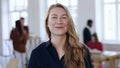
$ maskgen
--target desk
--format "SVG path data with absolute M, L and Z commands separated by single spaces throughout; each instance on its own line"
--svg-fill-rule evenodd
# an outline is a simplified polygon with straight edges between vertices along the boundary
M 100 64 L 104 61 L 107 61 L 109 63 L 110 67 L 111 68 L 116 68 L 115 65 L 115 61 L 118 59 L 120 59 L 120 53 L 119 52 L 109 51 L 105 51 L 100 54 L 91 54 L 91 57 L 93 62 L 94 68 L 99 68 Z

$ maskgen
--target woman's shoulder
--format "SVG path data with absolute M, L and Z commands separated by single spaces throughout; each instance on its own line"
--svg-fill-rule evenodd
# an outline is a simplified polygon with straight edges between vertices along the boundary
M 82 43 L 81 44 L 83 49 L 88 50 L 89 48 L 86 44 Z
M 19 31 L 15 28 L 12 28 L 11 32 L 17 32 Z
M 34 49 L 35 50 L 40 50 L 44 48 L 45 48 L 47 42 L 42 42 L 42 43 L 38 45 L 39 46 Z
M 101 45 L 102 45 L 102 42 L 97 42 Z
M 91 57 L 91 55 L 88 47 L 86 47 L 88 46 L 82 43 L 83 47 L 83 48 L 85 51 L 85 56 L 84 57 L 86 68 L 93 68 Z
M 39 47 L 37 47 L 32 51 L 35 53 L 41 53 L 46 50 L 46 46 L 48 42 L 42 42 L 42 43 L 37 46 Z
M 85 57 L 89 55 L 90 55 L 89 47 L 85 44 L 82 43 L 82 47 L 84 51 Z
M 15 28 L 14 27 L 11 31 L 11 35 L 17 37 L 19 36 L 19 31 Z

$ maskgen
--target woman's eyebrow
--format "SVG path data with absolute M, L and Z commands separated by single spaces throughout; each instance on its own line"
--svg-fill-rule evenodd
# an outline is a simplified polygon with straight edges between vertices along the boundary
M 67 16 L 67 14 L 63 14 L 62 16 Z
M 52 14 L 51 16 L 58 16 L 56 14 Z
M 51 14 L 51 16 L 57 16 L 57 14 Z M 62 14 L 64 15 L 60 15 L 63 16 L 67 16 L 67 14 Z
M 67 14 L 63 14 L 62 16 L 67 16 Z

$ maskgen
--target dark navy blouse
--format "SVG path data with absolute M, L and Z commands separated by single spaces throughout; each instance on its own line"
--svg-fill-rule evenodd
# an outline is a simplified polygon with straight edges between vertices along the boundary
M 28 66 L 28 68 L 64 68 L 64 55 L 59 61 L 59 58 L 56 50 L 53 46 L 50 40 L 47 42 L 45 42 L 41 44 L 35 49 L 33 50 L 31 56 Z M 86 58 L 85 59 L 86 68 L 92 68 L 92 66 L 91 61 L 89 57 L 91 55 L 85 55 L 88 57 Z

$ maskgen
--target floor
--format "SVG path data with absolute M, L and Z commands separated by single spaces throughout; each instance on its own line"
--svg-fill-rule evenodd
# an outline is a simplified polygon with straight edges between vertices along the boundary
M 0 56 L 0 68 L 7 68 L 7 64 L 8 64 L 10 57 L 6 56 L 2 57 L 4 56 Z

